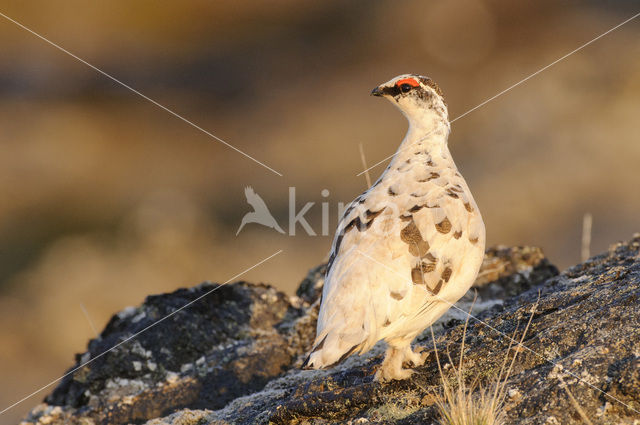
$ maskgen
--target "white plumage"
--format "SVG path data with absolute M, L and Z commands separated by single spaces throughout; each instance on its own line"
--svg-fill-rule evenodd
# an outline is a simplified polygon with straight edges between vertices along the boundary
M 406 379 L 413 371 L 402 368 L 404 361 L 421 366 L 427 356 L 419 350 L 412 350 L 410 345 L 414 338 L 436 320 L 469 289 L 475 279 L 483 258 L 485 242 L 485 228 L 477 206 L 465 181 L 458 171 L 448 150 L 447 141 L 450 130 L 446 105 L 439 88 L 430 78 L 415 75 L 401 75 L 374 89 L 372 95 L 385 97 L 398 107 L 409 121 L 409 129 L 400 147 L 386 169 L 375 184 L 350 204 L 341 219 L 334 239 L 324 286 L 314 346 L 304 366 L 317 369 L 331 366 L 352 354 L 367 352 L 378 340 L 385 340 L 389 347 L 382 365 L 376 375 L 377 380 Z

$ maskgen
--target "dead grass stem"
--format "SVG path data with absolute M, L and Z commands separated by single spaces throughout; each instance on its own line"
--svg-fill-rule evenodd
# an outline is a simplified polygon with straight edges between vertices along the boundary
M 464 327 L 459 359 L 457 367 L 453 362 L 447 346 L 447 355 L 453 368 L 453 384 L 446 378 L 440 362 L 433 329 L 431 331 L 435 355 L 441 380 L 442 388 L 440 392 L 435 392 L 434 396 L 440 418 L 439 423 L 443 425 L 506 425 L 506 414 L 504 410 L 504 403 L 507 393 L 507 383 L 512 371 L 521 345 L 527 333 L 538 305 L 537 301 L 532 310 L 526 326 L 514 349 L 514 343 L 520 322 L 518 321 L 497 377 L 486 387 L 479 383 L 477 378 L 470 384 L 466 384 L 463 361 L 466 336 L 470 314 L 467 317 Z M 515 353 L 510 357 L 511 348 Z

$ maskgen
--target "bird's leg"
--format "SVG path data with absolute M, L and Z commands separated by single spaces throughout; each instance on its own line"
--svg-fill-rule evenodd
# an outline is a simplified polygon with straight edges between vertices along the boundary
M 428 357 L 429 353 L 428 351 L 425 351 L 424 347 L 417 346 L 413 350 L 409 344 L 403 351 L 403 363 L 409 363 L 415 367 L 418 367 L 423 365 Z
M 404 358 L 404 347 L 399 349 L 390 345 L 387 349 L 385 357 L 379 369 L 375 375 L 374 380 L 382 382 L 392 380 L 401 380 L 408 379 L 414 371 L 410 369 L 403 369 L 402 366 Z

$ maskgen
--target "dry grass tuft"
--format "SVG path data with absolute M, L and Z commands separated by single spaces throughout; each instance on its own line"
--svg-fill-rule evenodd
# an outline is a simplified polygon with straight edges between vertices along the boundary
M 469 386 L 465 381 L 463 364 L 464 350 L 464 343 L 471 309 L 465 323 L 458 365 L 456 368 L 447 347 L 447 355 L 453 368 L 453 384 L 445 378 L 439 358 L 433 330 L 431 330 L 435 354 L 442 385 L 442 391 L 433 393 L 440 417 L 439 424 L 444 425 L 506 425 L 506 415 L 503 408 L 505 398 L 507 394 L 507 383 L 519 350 L 514 348 L 514 353 L 510 360 L 510 353 L 515 341 L 516 333 L 519 327 L 519 321 L 513 335 L 510 339 L 510 343 L 498 375 L 489 386 L 485 387 L 475 379 Z M 524 339 L 538 304 L 537 301 L 533 308 L 529 319 L 522 335 L 517 345 L 519 347 Z

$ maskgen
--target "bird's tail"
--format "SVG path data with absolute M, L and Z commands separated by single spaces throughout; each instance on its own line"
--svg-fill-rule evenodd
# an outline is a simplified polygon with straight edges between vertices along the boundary
M 351 355 L 356 352 L 362 347 L 363 341 L 358 342 L 354 344 L 348 341 L 354 341 L 348 335 L 343 335 L 337 336 L 327 333 L 320 341 L 316 343 L 302 365 L 302 369 L 321 369 L 331 367 L 341 362 Z

